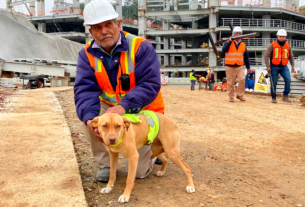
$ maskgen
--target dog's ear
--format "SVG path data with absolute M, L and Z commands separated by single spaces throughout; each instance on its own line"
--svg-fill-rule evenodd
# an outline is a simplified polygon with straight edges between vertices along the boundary
M 127 132 L 130 125 L 130 123 L 126 117 L 123 117 L 123 121 L 126 129 Z
M 90 125 L 90 127 L 92 130 L 93 132 L 94 130 L 94 129 L 98 127 L 98 123 L 99 117 L 95 117 L 92 121 Z

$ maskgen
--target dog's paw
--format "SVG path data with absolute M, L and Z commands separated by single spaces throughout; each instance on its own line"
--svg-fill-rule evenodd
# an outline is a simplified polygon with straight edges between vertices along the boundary
M 121 195 L 118 200 L 119 203 L 127 203 L 129 200 L 129 196 L 127 196 Z
M 100 192 L 103 194 L 107 194 L 111 192 L 113 188 L 113 186 L 109 187 L 111 188 L 102 188 Z
M 195 188 L 191 186 L 187 186 L 186 189 L 187 193 L 194 193 L 195 192 Z
M 162 171 L 157 171 L 155 175 L 155 176 L 160 177 L 164 175 L 166 173 Z

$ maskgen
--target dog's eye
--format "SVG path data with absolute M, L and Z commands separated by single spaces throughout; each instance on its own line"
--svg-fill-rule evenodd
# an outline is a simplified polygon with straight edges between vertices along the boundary
M 107 128 L 107 125 L 103 125 L 102 124 L 103 128 Z
M 117 129 L 119 129 L 121 126 L 122 125 L 117 125 Z

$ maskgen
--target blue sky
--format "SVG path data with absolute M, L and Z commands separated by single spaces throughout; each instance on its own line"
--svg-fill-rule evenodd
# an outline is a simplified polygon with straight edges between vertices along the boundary
M 52 9 L 54 5 L 54 0 L 45 0 L 46 4 L 47 11 L 48 10 L 52 10 Z M 8 0 L 0 0 L 0 8 L 6 8 L 6 1 Z M 305 5 L 305 0 L 299 0 L 299 4 L 300 6 Z M 65 1 L 71 3 L 74 1 L 72 0 L 67 0 Z M 26 9 L 24 6 L 24 11 L 26 11 Z M 80 2 L 83 2 L 83 0 L 80 0 Z

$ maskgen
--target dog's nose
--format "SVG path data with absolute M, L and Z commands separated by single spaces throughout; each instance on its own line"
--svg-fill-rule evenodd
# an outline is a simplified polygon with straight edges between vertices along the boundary
M 109 141 L 113 143 L 114 142 L 116 141 L 116 137 L 112 136 L 110 138 L 109 136 Z

